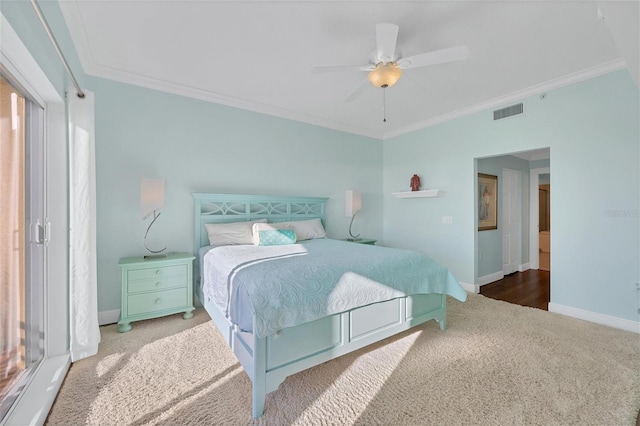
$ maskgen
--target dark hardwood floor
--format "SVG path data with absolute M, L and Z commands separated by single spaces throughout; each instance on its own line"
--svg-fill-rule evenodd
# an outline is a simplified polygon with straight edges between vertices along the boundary
M 547 310 L 550 297 L 550 272 L 548 271 L 530 269 L 524 272 L 518 272 L 509 275 L 498 281 L 487 284 L 480 287 L 480 294 L 493 299 L 502 300 L 511 303 Z

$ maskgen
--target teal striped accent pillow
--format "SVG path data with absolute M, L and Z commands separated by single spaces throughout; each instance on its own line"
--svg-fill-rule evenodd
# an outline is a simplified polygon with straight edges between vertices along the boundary
M 296 243 L 296 235 L 293 230 L 285 229 L 276 229 L 272 230 L 259 230 L 259 244 L 257 245 L 263 246 L 284 245 Z

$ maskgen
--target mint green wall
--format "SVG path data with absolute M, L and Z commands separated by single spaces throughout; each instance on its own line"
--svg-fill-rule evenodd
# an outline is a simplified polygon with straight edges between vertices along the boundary
M 503 187 L 502 172 L 504 168 L 518 171 L 519 175 L 518 213 L 520 218 L 520 239 L 521 243 L 520 254 L 520 266 L 529 262 L 529 161 L 509 155 L 477 160 L 477 172 L 498 176 L 498 229 L 494 230 L 477 231 L 477 271 L 476 278 L 482 277 L 502 271 L 502 205 L 503 200 L 502 193 Z
M 139 215 L 139 182 L 142 177 L 162 178 L 166 179 L 166 207 L 151 231 L 150 246 L 161 248 L 160 244 L 167 244 L 170 251 L 192 251 L 193 217 L 192 192 L 204 192 L 297 195 L 330 197 L 327 207 L 327 231 L 330 237 L 347 238 L 349 219 L 344 214 L 344 190 L 357 189 L 363 193 L 363 208 L 354 222 L 354 231 L 370 238 L 380 238 L 382 225 L 382 202 L 380 197 L 382 160 L 381 141 L 178 96 L 97 78 L 88 78 L 88 86 L 95 94 L 97 178 L 99 310 L 104 311 L 120 309 L 120 274 L 117 262 L 120 257 L 144 254 L 143 236 L 150 219 L 142 221 Z
M 475 253 L 474 206 L 475 192 L 474 159 L 550 146 L 553 172 L 551 197 L 553 232 L 552 244 L 551 301 L 557 304 L 637 321 L 637 297 L 632 291 L 632 282 L 639 279 L 639 222 L 637 213 L 639 205 L 639 93 L 627 71 L 623 70 L 549 92 L 544 100 L 536 96 L 524 99 L 524 114 L 495 122 L 489 110 L 384 141 L 383 192 L 384 213 L 383 234 L 385 244 L 422 250 L 447 265 L 462 282 L 473 283 L 475 278 Z M 427 187 L 449 191 L 444 198 L 407 200 L 393 198 L 391 193 L 405 188 L 412 173 L 420 173 Z M 453 216 L 453 225 L 441 224 L 443 215 Z M 630 212 L 619 216 L 611 215 L 611 211 Z

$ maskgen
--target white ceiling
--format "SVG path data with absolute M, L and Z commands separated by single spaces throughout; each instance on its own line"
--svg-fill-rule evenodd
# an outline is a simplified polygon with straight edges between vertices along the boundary
M 612 32 L 605 19 L 599 19 L 597 2 L 530 1 L 494 2 L 302 1 L 59 1 L 84 70 L 88 74 L 381 139 L 387 138 L 481 109 L 504 106 L 523 97 L 624 67 L 625 63 L 618 47 L 620 37 L 625 38 L 627 51 L 637 50 L 638 2 L 621 3 L 622 8 L 630 7 L 631 21 L 631 42 L 624 31 Z M 365 65 L 375 46 L 375 25 L 381 21 L 399 24 L 398 45 L 404 56 L 460 45 L 468 45 L 471 55 L 464 61 L 408 70 L 396 85 L 386 90 L 386 123 L 383 123 L 383 90 L 372 86 L 356 99 L 347 103 L 343 100 L 366 78 L 366 72 L 350 71 L 319 74 L 310 72 L 313 67 L 335 65 Z

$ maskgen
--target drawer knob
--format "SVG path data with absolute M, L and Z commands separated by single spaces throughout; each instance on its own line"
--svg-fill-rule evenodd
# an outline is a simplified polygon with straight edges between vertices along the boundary
M 157 298 L 159 299 L 156 299 L 155 303 L 158 305 L 161 304 L 161 300 L 162 302 L 161 298 Z
M 157 282 L 156 285 L 156 287 L 160 287 L 161 283 L 162 282 Z
M 156 271 L 156 274 L 159 275 L 162 273 L 162 270 L 160 269 Z

